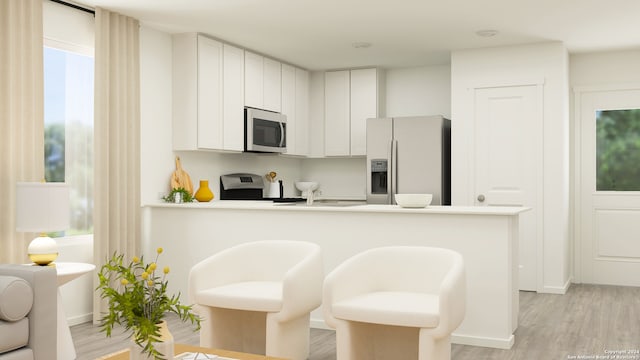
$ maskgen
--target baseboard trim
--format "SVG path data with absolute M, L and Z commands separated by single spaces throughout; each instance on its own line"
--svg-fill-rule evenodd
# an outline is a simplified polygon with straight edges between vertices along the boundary
M 334 329 L 330 327 L 322 320 L 314 319 L 310 319 L 310 327 L 312 328 L 328 330 L 334 330 Z
M 564 285 L 560 287 L 546 286 L 542 289 L 544 293 L 555 294 L 563 295 L 567 292 L 570 287 L 572 282 L 572 278 L 569 278 L 565 283 Z
M 466 335 L 464 335 L 453 333 L 451 339 L 452 343 L 463 345 L 467 345 L 484 347 L 502 349 L 509 349 L 513 346 L 515 337 L 512 335 L 506 339 L 482 337 Z M 323 320 L 315 319 L 310 319 L 310 325 L 312 328 L 328 330 L 335 330 L 328 326 Z
M 77 325 L 85 323 L 90 322 L 93 320 L 93 313 L 87 313 L 89 314 L 85 314 L 76 316 L 68 317 L 67 320 L 68 325 L 71 326 Z
M 502 349 L 506 350 L 511 349 L 514 343 L 515 339 L 513 333 L 509 338 L 505 339 L 482 337 L 473 336 L 467 335 L 462 335 L 453 333 L 451 337 L 451 342 L 456 344 L 463 345 L 467 345 L 483 347 Z

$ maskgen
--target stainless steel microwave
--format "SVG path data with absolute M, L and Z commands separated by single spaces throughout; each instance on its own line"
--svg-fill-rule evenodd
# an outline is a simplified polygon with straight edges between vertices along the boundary
M 245 151 L 252 152 L 270 152 L 281 153 L 286 152 L 286 116 L 280 113 L 245 107 Z

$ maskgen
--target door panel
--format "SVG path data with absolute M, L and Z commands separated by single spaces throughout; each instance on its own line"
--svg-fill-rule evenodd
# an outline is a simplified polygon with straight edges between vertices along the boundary
M 542 119 L 541 86 L 531 85 L 475 89 L 475 142 L 474 146 L 475 166 L 475 205 L 480 206 L 524 206 L 531 207 L 530 211 L 520 214 L 519 241 L 518 247 L 519 251 L 519 286 L 521 290 L 537 290 L 538 227 L 537 227 L 539 208 L 537 190 L 540 172 L 541 137 Z
M 582 282 L 587 283 L 632 286 L 640 286 L 640 248 L 640 195 L 640 191 L 596 191 L 598 166 L 597 153 L 603 149 L 597 149 L 597 113 L 604 110 L 640 109 L 640 90 L 629 89 L 627 90 L 605 90 L 580 93 L 577 100 L 580 144 L 579 200 L 578 215 L 579 230 L 575 240 L 578 245 L 578 270 Z M 626 124 L 621 133 L 605 140 L 609 142 L 616 141 L 617 137 L 626 138 L 639 134 Z M 635 155 L 628 151 L 623 153 L 623 158 Z M 600 170 L 613 166 L 600 164 Z M 640 165 L 633 162 L 631 166 Z

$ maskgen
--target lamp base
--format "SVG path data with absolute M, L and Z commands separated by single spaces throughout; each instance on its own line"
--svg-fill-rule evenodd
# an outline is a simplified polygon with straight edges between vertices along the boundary
M 51 238 L 47 236 L 40 236 L 31 241 L 28 247 L 28 255 L 31 260 L 38 265 L 44 266 L 48 265 L 54 261 L 58 256 L 58 247 L 56 242 Z

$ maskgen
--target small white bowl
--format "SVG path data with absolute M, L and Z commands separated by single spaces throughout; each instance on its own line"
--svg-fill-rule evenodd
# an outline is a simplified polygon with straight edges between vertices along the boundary
M 318 188 L 319 184 L 317 182 L 309 181 L 296 181 L 295 183 L 295 187 L 304 194 L 308 192 L 309 191 L 314 191 Z
M 423 208 L 431 204 L 432 198 L 432 194 L 395 194 L 395 200 L 397 204 L 401 207 L 406 208 Z

